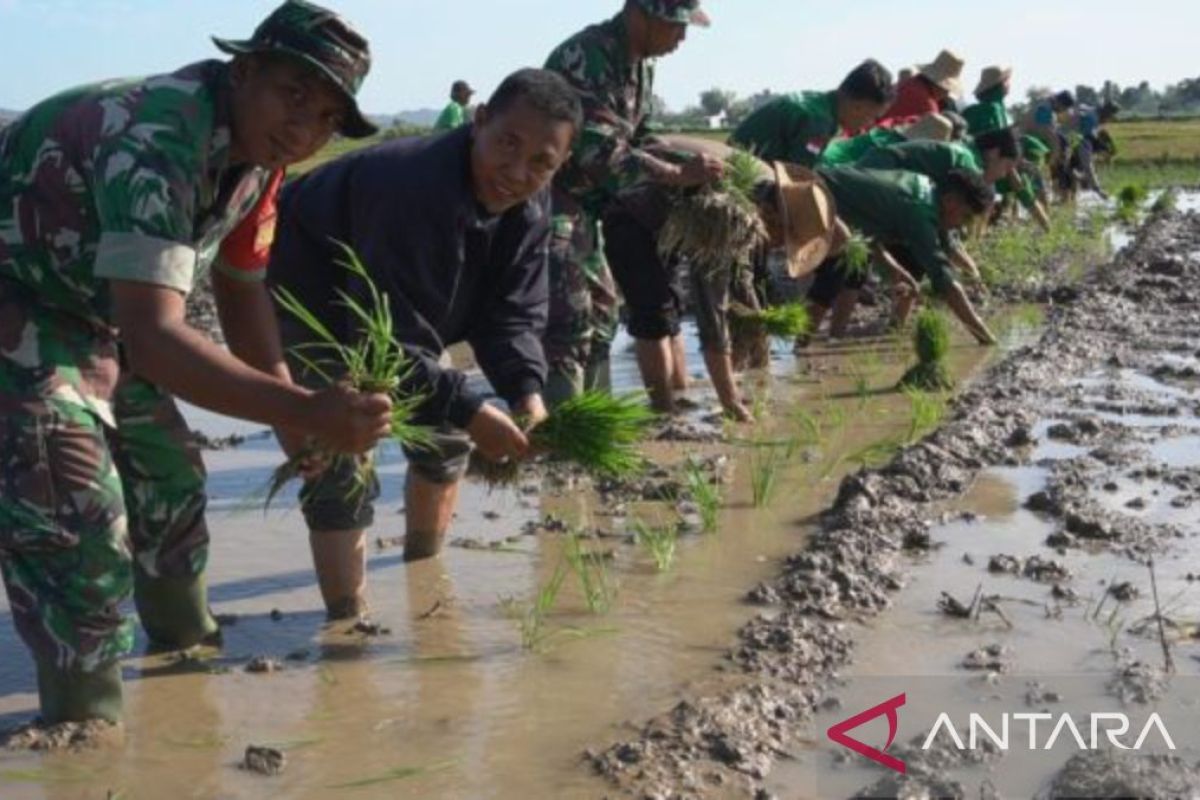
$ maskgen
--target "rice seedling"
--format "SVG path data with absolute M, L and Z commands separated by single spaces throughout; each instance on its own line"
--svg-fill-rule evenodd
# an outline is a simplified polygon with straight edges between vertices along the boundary
M 816 416 L 802 409 L 796 409 L 793 413 L 801 432 L 799 439 L 801 444 L 812 446 L 820 445 L 823 440 L 823 433 L 821 424 Z
M 716 532 L 720 509 L 723 501 L 718 484 L 710 478 L 702 466 L 693 460 L 689 460 L 685 467 L 685 475 L 688 492 L 699 509 L 704 533 Z
M 785 461 L 784 449 L 774 442 L 757 442 L 752 445 L 750 464 L 750 473 L 753 505 L 757 508 L 764 508 L 770 504 L 774 496 L 779 472 Z
M 293 348 L 293 354 L 307 369 L 331 386 L 342 381 L 357 391 L 388 394 L 392 400 L 391 436 L 399 445 L 419 449 L 431 446 L 430 430 L 413 423 L 425 395 L 405 387 L 413 372 L 413 364 L 394 336 L 394 323 L 388 298 L 373 282 L 366 267 L 352 248 L 342 242 L 335 242 L 345 256 L 337 263 L 363 285 L 367 298 L 364 303 L 342 289 L 336 289 L 337 301 L 357 327 L 357 336 L 353 343 L 343 342 L 287 288 L 276 289 L 275 296 L 281 307 L 303 324 L 315 341 Z M 358 487 L 366 488 L 375 470 L 375 456 L 330 455 L 315 447 L 292 458 L 273 473 L 266 494 L 266 507 L 287 482 L 298 476 L 303 464 L 314 457 L 357 460 Z
M 1177 207 L 1179 194 L 1175 187 L 1170 187 L 1160 192 L 1151 207 L 1151 213 L 1157 215 L 1170 213 L 1175 211 Z
M 608 477 L 624 477 L 637 472 L 646 462 L 637 449 L 659 417 L 648 408 L 641 393 L 634 392 L 616 396 L 603 392 L 586 392 L 560 404 L 550 412 L 549 417 L 529 432 L 531 449 L 555 459 L 572 463 L 591 473 Z M 518 480 L 520 466 L 515 462 L 497 464 L 481 457 L 472 458 L 469 472 L 493 486 L 513 484 Z
M 682 256 L 703 269 L 723 268 L 731 264 L 742 266 L 749 264 L 754 252 L 768 240 L 767 232 L 756 205 L 754 196 L 764 165 L 750 153 L 736 150 L 726 158 L 724 179 L 711 186 L 686 191 L 674 202 L 659 235 L 659 250 L 665 255 Z
M 899 452 L 905 443 L 899 437 L 892 437 L 868 445 L 847 456 L 847 460 L 858 465 L 862 468 L 874 469 L 882 466 L 891 461 Z
M 731 307 L 729 318 L 731 326 L 764 332 L 769 336 L 790 341 L 811 332 L 811 320 L 805 303 L 789 303 L 758 310 L 751 310 L 744 306 Z
M 841 268 L 849 275 L 859 277 L 865 276 L 871 267 L 872 259 L 872 241 L 858 232 L 853 232 L 841 255 Z
M 678 526 L 674 522 L 663 525 L 651 525 L 640 519 L 634 519 L 632 523 L 634 530 L 635 541 L 651 556 L 659 573 L 666 572 L 670 570 L 674 563 L 677 552 L 678 532 Z
M 443 771 L 458 765 L 456 759 L 423 766 L 404 766 L 391 769 L 377 775 L 329 786 L 330 789 L 348 789 L 359 788 L 409 779 Z
M 564 545 L 564 559 L 579 581 L 580 587 L 589 611 L 594 614 L 606 614 L 610 610 L 617 591 L 609 573 L 606 555 L 584 547 L 577 533 L 573 532 L 567 536 Z
M 907 443 L 913 443 L 927 433 L 936 429 L 941 423 L 947 412 L 947 400 L 943 393 L 929 392 L 912 387 L 905 387 L 903 391 L 910 403 L 910 424 L 907 439 Z
M 547 582 L 539 587 L 537 594 L 532 602 L 522 603 L 510 598 L 502 602 L 507 613 L 515 621 L 521 636 L 521 644 L 523 649 L 536 652 L 543 652 L 552 638 L 556 637 L 557 633 L 548 629 L 547 622 L 548 617 L 557 603 L 559 595 L 568 573 L 568 568 L 565 562 L 560 560 Z
M 950 345 L 950 328 L 946 317 L 934 308 L 927 307 L 918 314 L 915 325 L 913 342 L 918 360 L 917 364 L 902 377 L 899 385 L 901 388 L 912 387 L 929 391 L 953 389 L 954 383 L 946 363 Z
M 1131 183 L 1123 186 L 1116 195 L 1117 204 L 1115 213 L 1118 220 L 1127 224 L 1136 224 L 1140 216 L 1140 212 L 1148 197 L 1148 191 L 1145 185 L 1137 183 Z

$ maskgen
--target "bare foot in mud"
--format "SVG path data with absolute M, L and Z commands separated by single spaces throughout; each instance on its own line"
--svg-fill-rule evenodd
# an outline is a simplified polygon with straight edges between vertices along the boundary
M 122 747 L 125 740 L 124 725 L 100 720 L 93 720 L 82 723 L 69 722 L 45 727 L 36 721 L 7 732 L 0 732 L 0 750 L 15 751 L 50 752 L 73 751 Z

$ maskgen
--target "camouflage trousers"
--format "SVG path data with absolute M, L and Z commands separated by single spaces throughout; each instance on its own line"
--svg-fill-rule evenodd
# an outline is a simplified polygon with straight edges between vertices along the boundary
M 188 577 L 202 573 L 207 561 L 208 532 L 204 521 L 205 473 L 200 455 L 172 398 L 159 388 L 127 373 L 120 375 L 108 398 L 94 396 L 84 403 L 69 364 L 31 366 L 6 335 L 16 314 L 46 350 L 53 348 L 54 323 L 48 315 L 5 306 L 0 295 L 0 567 L 16 629 L 39 662 L 62 669 L 96 670 L 131 651 L 134 630 L 117 608 L 131 593 L 134 564 L 151 577 Z M 111 414 L 96 412 L 107 403 Z
M 585 379 L 590 367 L 607 361 L 618 324 L 618 301 L 615 281 L 604 253 L 598 219 L 587 212 L 570 196 L 556 190 L 553 199 L 554 216 L 550 256 L 550 304 L 548 325 L 543 340 L 552 381 L 566 381 L 577 391 L 590 387 Z

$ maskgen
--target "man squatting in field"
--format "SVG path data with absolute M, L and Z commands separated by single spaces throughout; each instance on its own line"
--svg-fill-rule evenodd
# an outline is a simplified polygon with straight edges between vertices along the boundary
M 288 165 L 317 153 L 335 131 L 358 138 L 374 132 L 353 101 L 371 63 L 366 41 L 343 19 L 313 4 L 289 0 L 266 19 L 248 41 L 215 40 L 233 61 L 203 61 L 168 75 L 94 85 L 64 92 L 35 106 L 0 134 L 0 565 L 16 628 L 35 659 L 42 721 L 47 724 L 122 717 L 120 658 L 132 648 L 133 629 L 117 608 L 132 590 L 142 625 L 154 645 L 182 649 L 214 636 L 219 628 L 208 610 L 204 577 L 209 535 L 205 523 L 205 471 L 172 395 L 216 412 L 275 426 L 286 449 L 298 449 L 302 430 L 336 452 L 363 452 L 390 431 L 390 399 L 334 387 L 316 393 L 291 383 L 262 276 L 272 217 L 256 211 Z M 209 266 L 228 352 L 185 323 L 185 297 Z
M 532 426 L 547 417 L 542 396 L 547 370 L 542 344 L 549 302 L 547 250 L 551 234 L 549 182 L 568 156 L 583 119 L 577 93 L 555 72 L 527 69 L 508 76 L 471 124 L 441 136 L 393 141 L 349 154 L 293 182 L 281 193 L 279 235 L 271 252 L 270 281 L 292 292 L 330 331 L 349 344 L 355 339 L 354 319 L 332 291 L 335 286 L 354 294 L 335 242 L 347 243 L 362 259 L 375 285 L 388 295 L 396 336 L 415 363 L 406 389 L 426 395 L 415 422 L 437 428 L 432 447 L 407 451 L 405 559 L 410 561 L 437 555 L 454 515 L 459 489 L 473 445 L 489 460 L 520 459 L 530 447 L 525 433 L 510 417 L 469 387 L 462 372 L 440 366 L 439 359 L 452 344 L 468 341 L 487 378 L 512 411 Z M 365 613 L 365 529 L 373 522 L 373 502 L 380 492 L 376 479 L 363 492 L 353 459 L 342 459 L 305 484 L 301 494 L 319 583 L 331 619 L 354 617 Z M 285 342 L 294 347 L 304 346 L 308 332 L 296 319 L 280 318 Z
M 655 156 L 642 146 L 653 89 L 654 67 L 651 59 L 674 52 L 686 37 L 688 26 L 710 24 L 697 0 L 627 0 L 621 12 L 608 21 L 584 29 L 560 45 L 550 54 L 545 67 L 563 75 L 580 96 L 584 108 L 585 124 L 569 160 L 553 181 L 554 232 L 551 244 L 550 313 L 545 342 L 550 371 L 546 398 L 552 405 L 589 388 L 608 388 L 609 349 L 617 326 L 617 301 L 613 277 L 601 246 L 600 219 L 621 189 L 643 182 L 682 187 L 703 185 L 722 176 L 723 163 L 710 157 L 699 157 L 677 165 Z M 648 383 L 667 381 L 676 389 L 687 388 L 683 341 L 676 330 L 643 329 L 641 320 L 630 320 L 630 330 L 637 340 L 637 361 Z

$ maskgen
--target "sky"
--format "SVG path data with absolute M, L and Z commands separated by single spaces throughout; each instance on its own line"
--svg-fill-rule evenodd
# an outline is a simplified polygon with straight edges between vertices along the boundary
M 700 92 L 715 86 L 747 95 L 769 88 L 776 91 L 832 88 L 861 59 L 874 56 L 892 68 L 931 61 L 944 46 L 959 52 L 969 62 L 963 77 L 969 91 L 982 68 L 990 64 L 1013 65 L 1018 96 L 1030 85 L 1073 88 L 1079 82 L 1099 87 L 1108 78 L 1122 85 L 1148 80 L 1155 88 L 1200 74 L 1194 43 L 1200 26 L 1200 1 L 1179 0 L 1005 0 L 989 4 L 960 0 L 855 0 L 818 3 L 811 0 L 705 0 L 714 27 L 693 30 L 680 50 L 660 63 L 656 90 L 674 111 L 696 103 Z M 20 110 L 62 89 L 100 79 L 165 72 L 196 60 L 219 56 L 207 36 L 246 37 L 279 0 L 0 0 L 0 107 Z M 375 64 L 360 97 L 367 112 L 383 114 L 444 106 L 451 81 L 466 78 L 485 97 L 506 74 L 519 67 L 540 65 L 550 50 L 573 32 L 616 13 L 622 0 L 323 0 L 352 21 L 371 41 Z

